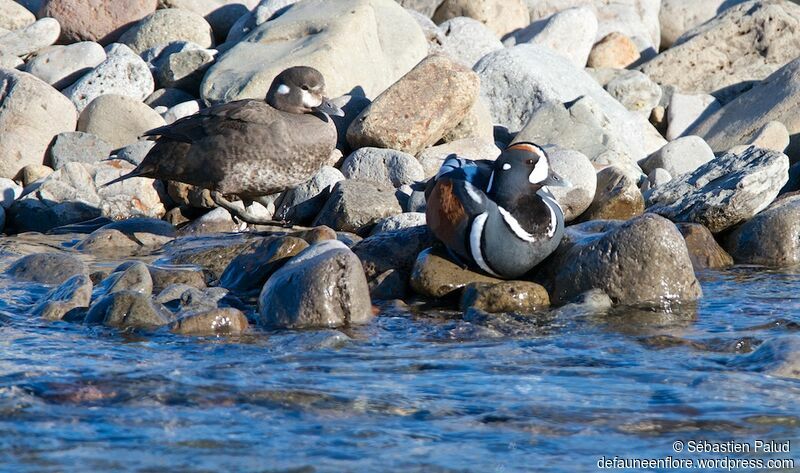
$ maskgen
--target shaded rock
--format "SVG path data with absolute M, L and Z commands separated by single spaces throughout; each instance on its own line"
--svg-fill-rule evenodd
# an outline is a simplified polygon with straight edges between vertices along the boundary
M 144 102 L 151 107 L 154 108 L 161 106 L 165 107 L 168 109 L 179 104 L 195 100 L 195 97 L 183 90 L 175 88 L 163 88 L 156 90 L 145 99 Z
M 39 253 L 25 256 L 17 260 L 7 269 L 6 274 L 20 280 L 52 285 L 60 285 L 73 276 L 78 275 L 88 275 L 88 269 L 82 261 L 73 256 L 61 253 Z
M 685 135 L 688 130 L 694 127 L 694 125 L 704 120 L 721 108 L 720 104 L 712 95 L 702 94 L 689 95 L 676 92 L 671 96 L 667 110 L 667 117 L 668 125 L 665 137 L 671 141 Z
M 175 181 L 167 181 L 167 191 L 169 196 L 176 204 L 186 206 L 202 209 L 216 208 L 216 205 L 211 197 L 210 191 L 196 186 Z
M 232 260 L 253 243 L 251 239 L 244 240 L 232 237 L 225 238 L 214 237 L 213 240 L 205 240 L 200 247 L 191 246 L 184 248 L 169 248 L 167 257 L 162 260 L 157 260 L 155 264 L 193 265 L 206 269 L 215 279 L 219 279 Z M 185 239 L 178 239 L 177 243 Z
M 665 49 L 670 47 L 686 32 L 710 20 L 726 9 L 743 2 L 747 0 L 708 0 L 699 2 L 695 0 L 661 0 L 661 6 L 659 17 L 661 28 L 661 48 Z
M 490 52 L 503 49 L 503 44 L 492 30 L 479 21 L 468 17 L 455 17 L 444 22 L 439 26 L 443 37 L 441 48 L 443 52 L 471 68 L 483 57 Z
M 555 304 L 565 303 L 591 289 L 602 289 L 616 304 L 631 305 L 644 305 L 668 308 L 674 303 L 693 302 L 701 296 L 700 285 L 695 277 L 688 251 L 681 235 L 673 223 L 657 215 L 647 214 L 624 222 L 591 222 L 567 228 L 564 239 L 556 252 L 546 263 L 554 275 L 551 297 Z
M 122 264 L 111 274 L 102 281 L 97 287 L 97 292 L 102 295 L 105 295 L 123 291 L 141 294 L 148 296 L 152 295 L 153 291 L 153 281 L 147 266 L 147 264 L 137 261 Z
M 104 159 L 108 158 L 113 149 L 111 145 L 98 136 L 93 134 L 78 131 L 76 132 L 65 132 L 57 135 L 49 151 L 51 165 L 54 170 L 58 170 L 70 162 L 78 162 L 90 164 L 96 163 Z
M 214 46 L 214 40 L 211 27 L 202 16 L 184 9 L 169 8 L 156 11 L 148 15 L 123 33 L 119 38 L 119 42 L 127 45 L 135 52 L 139 54 L 152 47 L 177 41 L 189 41 L 205 48 Z
M 598 41 L 592 48 L 587 60 L 587 66 L 594 68 L 608 68 L 623 69 L 638 61 L 640 57 L 639 49 L 635 43 L 627 36 L 618 32 L 613 32 L 608 34 Z
M 153 218 L 129 218 L 124 220 L 112 222 L 101 227 L 103 229 L 119 231 L 125 235 L 130 237 L 143 246 L 160 246 L 175 238 L 176 234 L 175 227 L 165 221 Z
M 187 312 L 195 312 L 218 308 L 219 302 L 229 293 L 226 289 L 218 287 L 206 288 L 202 289 L 184 284 L 176 283 L 165 287 L 158 295 L 154 297 L 154 302 L 164 304 L 168 309 L 186 313 Z
M 343 243 L 336 241 L 326 241 L 307 248 L 272 275 L 264 286 L 259 298 L 258 321 L 262 326 L 274 328 L 311 328 L 336 327 L 353 324 L 363 324 L 372 320 L 372 310 L 367 281 L 358 258 Z
M 0 49 L 6 54 L 22 57 L 45 48 L 55 43 L 59 37 L 60 33 L 60 26 L 58 22 L 52 18 L 43 18 L 23 28 L 0 35 Z
M 326 0 L 307 0 L 290 6 L 281 16 L 257 26 L 245 39 L 231 48 L 209 70 L 201 87 L 201 97 L 209 103 L 224 102 L 244 98 L 262 98 L 275 76 L 288 67 L 301 63 L 318 69 L 326 79 L 326 92 L 334 97 L 348 93 L 359 85 L 368 97 L 376 97 L 426 56 L 428 48 L 424 35 L 415 20 L 401 7 L 391 0 L 341 0 L 333 3 Z
M 169 55 L 167 59 L 160 65 L 156 76 L 161 87 L 168 88 L 179 88 L 194 93 L 198 91 L 204 75 L 208 68 L 214 61 L 214 55 L 211 51 L 203 49 L 197 49 L 195 50 L 189 50 Z
M 426 225 L 426 218 L 425 213 L 417 212 L 408 212 L 393 216 L 392 216 L 379 220 L 369 235 L 374 235 L 380 233 L 393 231 L 411 227 L 422 226 Z
M 537 21 L 522 29 L 515 32 L 505 40 L 505 45 L 510 46 L 528 42 L 545 46 L 567 58 L 577 67 L 582 68 L 586 66 L 588 58 L 594 44 L 598 29 L 598 20 L 591 8 L 584 7 L 570 8 L 556 13 L 544 20 Z
M 152 329 L 167 325 L 171 322 L 172 316 L 166 308 L 159 304 L 153 303 L 148 295 L 130 291 L 121 291 L 104 296 L 92 304 L 84 319 L 86 324 L 100 324 L 121 329 Z
M 35 57 L 28 61 L 25 70 L 58 89 L 62 89 L 68 86 L 100 64 L 106 59 L 106 52 L 98 43 L 86 41 L 63 46 L 54 46 L 40 51 Z
M 726 248 L 733 257 L 737 264 L 754 264 L 772 267 L 785 267 L 800 264 L 800 200 L 800 196 L 793 195 L 780 199 L 765 210 L 743 224 L 737 227 L 724 238 Z
M 269 277 L 291 258 L 310 246 L 305 240 L 291 236 L 283 237 L 270 237 L 254 242 L 233 259 L 225 269 L 220 278 L 220 286 L 235 292 L 246 292 L 261 289 Z
M 0 0 L 0 28 L 11 30 L 18 30 L 36 22 L 36 17 L 28 10 L 23 6 L 16 2 L 11 0 Z
M 630 111 L 640 113 L 649 116 L 653 108 L 659 104 L 662 94 L 662 90 L 660 86 L 651 80 L 644 74 L 638 71 L 625 71 L 614 78 L 605 86 L 606 90 L 624 106 Z
M 46 83 L 27 73 L 14 70 L 0 69 L 0 177 L 15 178 L 18 172 L 27 165 L 42 165 L 46 151 L 54 136 L 62 132 L 74 131 L 77 119 L 77 114 L 73 105 L 62 95 Z
M 46 0 L 40 12 L 40 17 L 53 17 L 61 24 L 61 36 L 64 42 L 70 43 L 78 41 L 96 41 L 104 45 L 115 41 L 126 28 L 155 10 L 156 6 L 156 0 L 132 0 L 124 2 L 98 2 L 94 0 Z
M 7 178 L 0 178 L 0 206 L 5 209 L 10 207 L 16 199 L 20 197 L 23 191 L 22 187 L 12 180 Z
M 406 296 L 408 287 L 408 274 L 398 270 L 392 269 L 384 272 L 369 281 L 369 287 L 370 295 L 373 300 L 391 300 L 404 298 Z
M 648 195 L 648 211 L 662 215 L 676 222 L 701 223 L 710 229 L 713 233 L 717 233 L 749 219 L 769 205 L 775 198 L 788 179 L 789 160 L 783 153 L 750 147 L 737 153 L 731 152 L 717 158 L 694 171 L 653 190 Z
M 101 228 L 93 232 L 79 243 L 75 248 L 80 251 L 91 254 L 118 254 L 122 253 L 129 254 L 133 253 L 140 249 L 141 245 L 129 236 L 117 230 Z
M 734 262 L 732 257 L 716 242 L 712 233 L 704 226 L 698 224 L 686 223 L 680 223 L 676 225 L 683 236 L 695 271 L 699 271 L 705 269 L 720 269 L 732 266 Z
M 424 170 L 419 161 L 412 155 L 397 150 L 366 147 L 355 151 L 347 157 L 341 167 L 342 174 L 347 178 L 374 182 L 383 185 L 392 186 L 396 188 L 406 184 L 411 184 L 424 178 Z
M 145 140 L 140 140 L 117 150 L 116 155 L 117 159 L 123 160 L 135 165 L 139 165 L 155 144 L 155 141 Z
M 169 265 L 148 265 L 147 267 L 153 282 L 153 291 L 158 292 L 162 291 L 163 289 L 172 285 L 178 284 L 201 289 L 206 288 L 206 276 L 203 271 L 192 267 Z
M 611 220 L 627 220 L 633 217 L 640 215 L 644 212 L 644 199 L 636 182 L 632 180 L 619 169 L 614 166 L 610 166 L 597 173 L 597 186 L 593 202 L 581 216 L 582 221 L 606 219 Z
M 261 0 L 258 4 L 250 13 L 239 18 L 231 27 L 226 40 L 228 44 L 239 42 L 249 33 L 258 26 L 286 11 L 289 6 L 299 1 L 297 0 Z
M 213 30 L 215 38 L 220 42 L 224 41 L 231 28 L 242 16 L 249 15 L 251 9 L 258 6 L 260 2 L 255 0 L 160 0 L 160 5 L 164 8 L 179 8 L 191 11 L 205 18 Z
M 419 254 L 422 250 L 431 246 L 437 241 L 426 225 L 407 228 L 374 234 L 356 244 L 353 248 L 353 252 L 358 256 L 362 263 L 367 278 L 371 280 L 383 273 L 390 270 L 398 270 L 406 274 L 410 273 Z
M 572 221 L 589 208 L 594 199 L 597 188 L 597 176 L 595 168 L 587 157 L 578 151 L 556 147 L 550 147 L 547 151 L 551 168 L 570 183 L 570 187 L 552 187 L 548 188 L 562 208 L 566 222 Z
M 78 274 L 67 279 L 60 285 L 49 292 L 45 297 L 44 301 L 37 305 L 33 310 L 33 315 L 49 320 L 62 320 L 70 314 L 75 313 L 77 309 L 88 308 L 90 303 L 92 293 L 93 285 L 89 277 L 84 274 Z
M 420 252 L 414 264 L 410 279 L 410 285 L 416 292 L 424 296 L 438 298 L 443 297 L 458 290 L 471 283 L 501 283 L 501 280 L 468 270 L 429 249 Z
M 444 0 L 436 10 L 432 18 L 434 22 L 438 24 L 455 17 L 469 17 L 477 20 L 485 24 L 500 37 L 526 26 L 530 23 L 530 17 L 528 9 L 522 0 Z
M 238 335 L 246 332 L 249 327 L 248 319 L 240 310 L 233 308 L 217 308 L 189 314 L 184 316 L 172 324 L 169 330 L 173 333 L 184 335 L 204 336 L 219 335 Z
M 432 17 L 436 9 L 442 2 L 442 0 L 397 0 L 399 4 L 405 8 L 414 10 L 428 17 L 428 18 Z
M 644 171 L 649 174 L 656 168 L 661 168 L 667 171 L 672 177 L 676 177 L 692 172 L 699 167 L 707 163 L 715 158 L 714 153 L 702 138 L 695 136 L 685 136 L 672 141 L 656 152 L 641 162 L 641 166 Z
M 162 117 L 149 107 L 138 100 L 122 95 L 107 94 L 99 96 L 94 100 L 81 112 L 78 122 L 78 130 L 93 134 L 105 140 L 114 148 L 119 148 L 137 142 L 138 138 L 145 132 L 166 124 Z
M 439 170 L 444 160 L 451 155 L 454 154 L 467 159 L 476 160 L 488 159 L 486 160 L 494 160 L 500 155 L 501 151 L 494 143 L 477 138 L 467 138 L 428 148 L 422 151 L 417 157 L 423 167 L 425 179 L 434 176 Z
M 307 230 L 297 231 L 288 235 L 306 240 L 311 245 L 328 240 L 334 240 L 338 239 L 338 233 L 329 227 L 325 226 L 318 226 Z
M 513 312 L 518 313 L 532 313 L 548 307 L 550 303 L 548 294 L 545 288 L 536 283 L 524 281 L 505 281 L 497 283 L 471 283 L 464 288 L 461 300 L 461 308 L 464 312 L 470 309 L 476 309 L 491 313 Z
M 402 213 L 402 209 L 397 199 L 393 188 L 379 185 L 373 182 L 353 180 L 346 180 L 337 183 L 332 191 L 331 196 L 315 219 L 313 225 L 326 225 L 336 230 L 357 232 L 363 228 L 370 226 L 382 218 Z
M 328 166 L 324 166 L 307 182 L 283 193 L 276 202 L 276 210 L 275 214 L 278 218 L 300 223 L 310 222 L 319 212 L 329 196 L 328 192 L 334 187 L 336 183 L 345 179 L 344 175 L 338 169 Z

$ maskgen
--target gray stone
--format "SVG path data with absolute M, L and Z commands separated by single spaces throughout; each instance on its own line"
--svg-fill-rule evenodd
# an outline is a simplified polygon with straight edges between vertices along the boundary
M 665 137 L 671 141 L 685 135 L 687 131 L 713 114 L 722 107 L 718 101 L 711 95 L 703 94 L 688 95 L 675 92 L 671 97 L 667 110 L 667 119 L 668 125 Z
M 408 212 L 393 216 L 392 216 L 379 220 L 369 235 L 375 235 L 379 233 L 387 232 L 419 226 L 424 226 L 426 223 L 426 217 L 425 213 L 417 212 Z
M 414 10 L 430 18 L 432 17 L 437 7 L 441 4 L 443 0 L 397 0 L 399 4 L 405 8 Z
M 790 335 L 784 335 L 777 338 L 769 339 L 763 343 L 753 352 L 739 360 L 735 363 L 735 367 L 739 369 L 744 368 L 750 370 L 755 370 L 770 376 L 800 380 L 800 343 L 797 338 Z
M 738 152 L 729 152 L 702 166 L 690 174 L 685 175 L 653 190 L 648 195 L 648 211 L 662 215 L 676 222 L 691 222 L 703 224 L 716 234 L 751 218 L 769 205 L 775 198 L 788 179 L 789 160 L 783 153 L 751 147 Z
M 332 191 L 331 196 L 313 222 L 313 226 L 326 225 L 336 230 L 355 232 L 366 230 L 382 218 L 402 213 L 402 209 L 398 201 L 393 188 L 366 181 L 348 180 L 338 182 Z
M 170 331 L 176 334 L 198 336 L 229 335 L 239 335 L 247 331 L 249 324 L 246 316 L 240 310 L 233 308 L 215 308 L 187 314 L 172 324 Z
M 96 163 L 107 158 L 113 149 L 111 145 L 96 135 L 79 131 L 77 132 L 65 132 L 57 135 L 49 151 L 51 167 L 55 170 L 62 168 L 66 163 L 73 162 L 79 162 L 91 164 Z
M 439 24 L 449 19 L 457 17 L 468 17 L 473 18 L 487 25 L 498 37 L 502 37 L 518 29 L 527 26 L 530 22 L 529 12 L 523 0 L 444 0 L 436 10 L 433 16 L 433 21 Z
M 534 22 L 528 26 L 512 34 L 505 42 L 506 46 L 512 46 L 523 43 L 539 44 L 547 47 L 570 60 L 577 67 L 581 68 L 585 67 L 591 50 L 595 42 L 598 29 L 598 20 L 591 8 L 584 7 L 570 8 L 556 13 L 546 19 Z
M 672 141 L 650 156 L 641 162 L 641 167 L 643 171 L 649 174 L 656 168 L 661 168 L 665 170 L 673 177 L 678 177 L 684 174 L 692 172 L 715 158 L 714 153 L 708 145 L 702 138 L 695 136 L 685 136 Z
M 123 160 L 135 165 L 140 164 L 155 144 L 155 141 L 145 140 L 140 140 L 119 149 L 116 154 L 117 159 Z
M 116 256 L 124 254 L 129 255 L 135 254 L 140 250 L 141 246 L 132 238 L 117 230 L 101 228 L 93 232 L 77 244 L 74 248 L 90 255 L 106 254 Z
M 5 52 L 0 49 L 0 68 L 5 69 L 22 69 L 25 63 L 22 59 L 14 55 Z M 1 30 L 0 34 L 2 34 Z
M 659 186 L 663 185 L 672 180 L 672 175 L 666 170 L 662 168 L 656 168 L 652 169 L 647 175 L 647 179 L 642 185 L 641 190 L 643 195 L 646 195 L 649 190 Z
M 712 19 L 725 10 L 747 0 L 706 0 L 702 1 L 692 0 L 661 0 L 661 6 L 659 17 L 661 28 L 661 48 L 665 49 L 670 47 L 686 32 Z
M 41 51 L 26 64 L 26 71 L 38 77 L 59 90 L 68 86 L 100 64 L 106 59 L 106 53 L 100 44 L 93 42 L 80 42 L 63 46 L 53 46 Z
M 198 49 L 196 50 L 189 50 L 169 55 L 167 59 L 163 61 L 158 70 L 156 75 L 160 87 L 167 88 L 179 88 L 190 92 L 194 94 L 199 91 L 200 84 L 208 68 L 214 61 L 215 56 L 210 50 Z
M 6 34 L 0 35 L 0 50 L 7 54 L 21 57 L 36 52 L 53 44 L 58 40 L 61 30 L 59 22 L 52 18 L 43 18 L 19 30 L 12 31 Z
M 638 71 L 625 71 L 609 82 L 605 87 L 608 92 L 630 111 L 642 114 L 646 117 L 649 117 L 652 110 L 659 104 L 662 93 L 662 88 L 644 74 Z
M 372 280 L 388 270 L 398 270 L 406 275 L 410 274 L 418 254 L 423 250 L 430 247 L 437 241 L 427 226 L 416 226 L 402 229 L 374 234 L 356 244 L 352 249 L 361 260 L 367 279 Z
M 123 291 L 132 292 L 149 296 L 153 294 L 153 281 L 146 264 L 135 260 L 134 262 L 126 263 L 117 268 L 114 272 L 103 280 L 97 287 L 97 291 L 101 296 Z
M 106 141 L 114 148 L 120 148 L 138 141 L 139 137 L 146 131 L 165 125 L 165 120 L 151 108 L 140 101 L 124 95 L 108 94 L 99 96 L 89 104 L 80 114 L 77 126 L 78 130 L 96 135 Z
M 754 264 L 772 267 L 785 267 L 800 264 L 800 204 L 800 196 L 792 195 L 778 200 L 768 208 L 743 224 L 735 228 L 730 234 L 725 237 L 725 247 L 733 257 L 737 264 Z
M 166 89 L 158 89 L 148 96 L 144 101 L 148 105 L 154 108 L 159 106 L 163 106 L 169 109 L 174 106 L 189 101 L 195 100 L 195 97 L 183 90 L 174 88 L 168 88 Z
M 306 222 L 311 220 L 317 215 L 324 204 L 317 196 L 326 197 L 323 193 L 331 190 L 336 183 L 345 179 L 344 175 L 337 169 L 329 166 L 324 166 L 307 182 L 285 192 L 280 196 L 276 203 L 276 214 L 277 218 L 298 222 Z
M 397 150 L 365 147 L 355 151 L 347 157 L 341 167 L 342 174 L 349 179 L 357 179 L 375 182 L 379 184 L 392 186 L 396 188 L 406 184 L 410 184 L 424 179 L 424 171 L 422 166 L 414 156 Z
M 443 22 L 439 27 L 443 36 L 441 48 L 443 52 L 460 61 L 469 67 L 473 67 L 482 57 L 489 53 L 503 48 L 503 44 L 498 38 L 496 34 L 479 21 L 468 17 L 456 17 Z
M 191 11 L 205 18 L 213 30 L 215 37 L 218 41 L 224 41 L 231 28 L 241 17 L 249 14 L 251 9 L 256 7 L 259 3 L 258 0 L 160 0 L 161 7 L 172 8 L 179 8 Z
M 100 324 L 121 329 L 153 329 L 167 325 L 172 321 L 172 317 L 168 310 L 160 304 L 153 303 L 149 296 L 137 292 L 127 291 L 121 291 L 104 296 L 92 304 L 84 319 L 86 324 Z
M 196 99 L 191 101 L 185 102 L 174 106 L 168 109 L 162 116 L 164 120 L 167 124 L 171 124 L 180 119 L 198 113 L 202 107 L 202 103 Z
M 67 279 L 60 285 L 52 290 L 46 295 L 44 300 L 35 307 L 32 312 L 35 316 L 41 317 L 46 320 L 61 320 L 69 316 L 78 310 L 89 307 L 92 293 L 93 285 L 90 278 L 84 274 L 78 274 Z
M 239 18 L 231 27 L 226 38 L 227 44 L 236 43 L 240 41 L 256 27 L 271 19 L 278 14 L 285 12 L 287 7 L 297 2 L 299 0 L 261 0 L 258 4 L 250 13 Z
M 214 40 L 211 28 L 207 21 L 200 15 L 183 9 L 170 8 L 157 11 L 140 20 L 137 24 L 125 31 L 119 39 L 119 42 L 125 44 L 138 54 L 152 47 L 176 41 L 190 41 L 206 48 L 214 46 Z
M 369 323 L 372 318 L 372 309 L 367 282 L 358 257 L 341 242 L 331 240 L 311 246 L 296 256 L 271 276 L 263 288 L 259 298 L 258 321 L 263 326 L 273 328 L 328 328 Z
M 9 30 L 18 30 L 36 22 L 36 17 L 22 5 L 12 0 L 0 0 L 0 27 Z
M 422 151 L 417 157 L 423 167 L 425 179 L 434 176 L 439 170 L 444 160 L 450 155 L 455 154 L 466 159 L 477 160 L 495 160 L 500 154 L 500 149 L 493 143 L 477 138 L 467 138 L 428 148 Z
M 261 289 L 269 277 L 291 258 L 306 249 L 309 245 L 305 240 L 291 236 L 283 237 L 268 237 L 253 243 L 230 262 L 220 278 L 220 286 L 235 292 L 248 292 Z
M 73 276 L 78 275 L 88 275 L 88 269 L 82 261 L 71 255 L 60 253 L 39 253 L 25 256 L 14 262 L 6 271 L 6 275 L 20 280 L 52 285 L 60 285 Z
M 581 216 L 581 221 L 598 220 L 627 220 L 633 217 L 640 215 L 644 212 L 644 199 L 638 187 L 637 181 L 632 180 L 621 170 L 614 166 L 609 166 L 597 173 L 597 183 L 595 196 L 590 206 Z
M 180 236 L 198 235 L 212 233 L 218 233 L 237 232 L 242 231 L 246 228 L 246 224 L 234 221 L 233 216 L 225 209 L 220 207 L 211 210 L 180 229 Z
M 568 187 L 548 187 L 564 212 L 565 221 L 570 222 L 587 210 L 592 203 L 597 189 L 597 177 L 595 168 L 587 157 L 578 151 L 557 147 L 546 149 L 551 169 L 571 183 Z

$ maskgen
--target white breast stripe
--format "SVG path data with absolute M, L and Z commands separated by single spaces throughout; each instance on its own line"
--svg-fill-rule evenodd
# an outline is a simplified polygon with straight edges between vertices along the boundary
M 490 176 L 486 191 L 488 193 L 490 192 L 493 184 L 494 175 L 494 171 L 491 172 Z
M 481 247 L 481 240 L 485 223 L 488 217 L 488 214 L 484 212 L 476 217 L 473 222 L 470 232 L 470 252 L 473 258 L 480 268 L 491 275 L 500 277 L 490 269 L 483 257 Z
M 529 176 L 529 183 L 536 184 L 542 182 L 547 179 L 549 168 L 548 164 L 547 159 L 544 155 L 541 155 L 534 169 Z
M 555 211 L 556 206 L 563 215 L 563 210 L 558 202 L 553 198 L 549 195 L 545 195 L 539 194 L 547 205 L 548 209 L 550 213 L 550 222 L 548 226 L 548 237 L 552 237 L 555 233 L 558 223 Z
M 321 98 L 316 98 L 307 91 L 303 89 L 302 94 L 302 102 L 305 107 L 312 108 L 320 106 L 322 102 Z
M 472 200 L 479 204 L 483 201 L 478 193 L 478 189 L 470 183 L 465 181 L 465 188 L 467 193 Z
M 526 231 L 519 223 L 518 221 L 512 214 L 502 207 L 498 206 L 498 209 L 506 223 L 515 235 L 521 239 L 532 243 L 536 242 L 536 238 L 531 234 Z
M 290 89 L 287 85 L 283 84 L 282 84 L 276 89 L 277 94 L 284 95 L 289 94 L 290 90 Z

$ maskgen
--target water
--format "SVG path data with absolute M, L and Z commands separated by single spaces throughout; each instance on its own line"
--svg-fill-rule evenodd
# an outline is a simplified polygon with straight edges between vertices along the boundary
M 672 444 L 677 440 L 793 440 L 792 453 L 772 456 L 800 460 L 800 381 L 769 374 L 781 353 L 752 354 L 763 343 L 797 335 L 800 328 L 800 273 L 768 272 L 751 267 L 701 274 L 705 296 L 698 305 L 668 314 L 618 310 L 603 314 L 578 311 L 524 320 L 517 318 L 472 324 L 449 312 L 423 312 L 387 305 L 371 325 L 348 332 L 349 340 L 335 331 L 256 333 L 234 339 L 180 337 L 169 334 L 122 334 L 110 329 L 40 321 L 23 314 L 47 289 L 4 279 L 0 284 L 0 471 L 173 471 L 329 472 L 354 471 L 440 472 L 595 471 L 600 457 L 701 458 L 700 454 L 674 454 Z M 43 248 L 22 242 L 0 244 L 5 265 L 19 254 Z

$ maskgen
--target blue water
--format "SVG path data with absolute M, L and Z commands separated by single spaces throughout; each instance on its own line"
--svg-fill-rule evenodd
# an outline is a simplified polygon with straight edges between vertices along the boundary
M 672 445 L 675 440 L 793 440 L 791 453 L 773 457 L 800 459 L 800 380 L 770 375 L 775 360 L 752 354 L 763 342 L 800 335 L 800 273 L 768 272 L 753 267 L 701 274 L 704 297 L 698 305 L 667 314 L 617 309 L 609 313 L 573 312 L 468 323 L 457 312 L 423 312 L 395 305 L 385 306 L 372 324 L 349 332 L 254 332 L 242 338 L 194 338 L 163 334 L 123 334 L 110 329 L 40 321 L 24 314 L 47 288 L 5 280 L 0 283 L 0 472 L 141 471 L 341 472 L 346 471 L 439 472 L 596 471 L 600 457 L 701 458 L 700 454 L 674 454 Z

